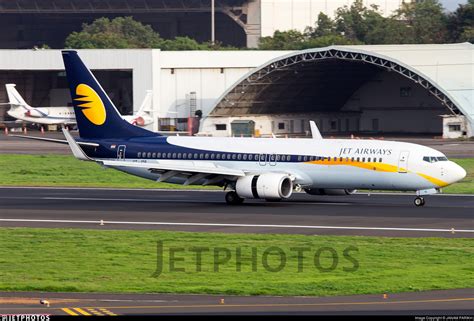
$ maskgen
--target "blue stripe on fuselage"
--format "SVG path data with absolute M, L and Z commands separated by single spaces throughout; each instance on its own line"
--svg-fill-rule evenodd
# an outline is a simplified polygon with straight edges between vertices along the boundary
M 99 143 L 100 147 L 86 147 L 82 146 L 87 155 L 92 158 L 109 159 L 116 159 L 118 150 L 120 145 L 126 145 L 125 155 L 125 159 L 161 160 L 165 159 L 180 160 L 226 161 L 232 161 L 253 162 L 257 161 L 270 162 L 306 162 L 311 160 L 310 157 L 324 158 L 325 157 L 312 154 L 302 155 L 293 155 L 280 153 L 276 154 L 272 154 L 264 153 L 265 157 L 261 160 L 259 159 L 261 154 L 244 152 L 231 152 L 215 150 L 207 150 L 190 148 L 173 145 L 167 142 L 167 137 L 163 136 L 156 136 L 154 137 L 147 137 L 133 138 L 125 140 L 110 139 L 102 140 L 79 140 L 82 142 Z M 183 153 L 186 153 L 187 158 L 183 157 Z M 251 160 L 247 157 L 252 154 Z M 156 157 L 159 152 L 161 157 Z M 181 158 L 177 157 L 181 152 Z M 141 153 L 140 158 L 137 153 Z M 226 158 L 221 158 L 223 154 Z M 171 157 L 167 156 L 169 152 Z M 275 158 L 280 156 L 278 160 Z M 274 158 L 270 159 L 273 155 Z

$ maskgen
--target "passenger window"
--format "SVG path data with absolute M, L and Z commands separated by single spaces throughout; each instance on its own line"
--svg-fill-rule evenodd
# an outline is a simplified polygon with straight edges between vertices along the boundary
M 379 158 L 379 162 L 382 163 L 382 158 Z
M 298 161 L 301 161 L 302 157 L 303 156 L 298 156 Z
M 183 153 L 183 159 L 186 159 L 187 158 L 187 154 L 185 153 Z
M 177 154 L 179 160 L 180 159 L 181 159 L 182 154 L 180 153 Z
M 247 154 L 243 154 L 243 160 L 247 160 Z
M 362 162 L 365 162 L 365 158 L 366 157 L 362 158 Z
M 205 155 L 205 159 L 209 159 L 209 154 L 207 152 Z
M 194 153 L 194 159 L 198 159 L 198 154 L 196 153 Z
M 249 160 L 253 160 L 253 154 L 249 154 L 248 157 Z
M 211 159 L 215 159 L 215 154 L 213 153 L 210 155 Z
M 217 157 L 215 158 L 220 160 L 221 157 L 220 156 L 222 155 L 218 154 L 215 156 Z
M 241 154 L 238 154 L 237 157 L 238 160 L 241 160 L 242 156 Z
M 304 155 L 303 160 L 305 163 L 308 159 L 308 157 L 306 156 L 305 157 Z
M 202 153 L 200 153 L 199 156 L 200 159 L 203 159 L 204 158 L 204 154 Z
M 156 154 L 155 151 L 152 155 L 152 158 L 156 158 Z
M 230 160 L 231 158 L 231 154 L 227 154 L 227 159 Z
M 148 152 L 147 154 L 147 158 L 151 158 L 151 152 Z
M 232 159 L 235 160 L 236 158 L 236 154 L 232 154 Z
M 137 157 L 140 158 L 141 158 L 141 152 L 138 152 Z
M 171 157 L 171 153 L 167 153 L 167 158 L 170 159 Z
M 157 153 L 157 158 L 161 158 L 161 153 L 159 153 L 161 152 Z

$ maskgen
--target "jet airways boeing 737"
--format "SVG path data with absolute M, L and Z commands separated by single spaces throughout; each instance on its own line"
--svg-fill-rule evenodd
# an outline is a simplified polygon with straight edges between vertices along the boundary
M 77 141 L 63 128 L 67 142 L 76 158 L 96 163 L 154 181 L 188 185 L 194 184 L 222 186 L 229 190 L 224 198 L 228 204 L 240 204 L 245 199 L 281 200 L 290 198 L 294 190 L 303 190 L 312 195 L 334 194 L 343 195 L 352 193 L 357 189 L 416 191 L 415 206 L 424 206 L 423 196 L 438 193 L 440 189 L 464 178 L 466 174 L 465 170 L 434 149 L 419 145 L 401 142 L 369 140 L 323 139 L 318 135 L 313 139 L 241 138 L 185 137 L 164 137 L 158 134 L 132 125 L 123 120 L 113 104 L 93 75 L 83 63 L 75 51 L 66 50 L 62 52 L 80 136 Z
M 44 125 L 67 125 L 76 124 L 76 120 L 73 107 L 32 107 L 27 103 L 16 89 L 14 84 L 6 84 L 5 86 L 9 100 L 8 104 L 12 107 L 7 111 L 8 115 L 19 120 Z M 145 98 L 137 114 L 121 116 L 124 119 L 133 125 L 142 126 L 150 125 L 153 121 L 151 114 L 151 100 L 152 92 L 148 90 Z

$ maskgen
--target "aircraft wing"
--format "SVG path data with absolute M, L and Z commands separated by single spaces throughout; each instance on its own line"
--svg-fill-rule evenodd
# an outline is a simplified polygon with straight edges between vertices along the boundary
M 205 174 L 212 175 L 210 174 L 229 176 L 245 176 L 244 170 L 234 169 L 217 165 L 213 162 L 199 161 L 187 161 L 185 162 L 177 160 L 159 160 L 153 163 L 149 162 L 114 160 L 95 160 L 101 162 L 104 166 L 113 167 L 123 167 L 144 168 L 156 172 L 166 172 L 170 171 L 175 172 L 175 174 L 181 173 L 198 174 Z M 205 175 L 202 175 L 204 179 Z

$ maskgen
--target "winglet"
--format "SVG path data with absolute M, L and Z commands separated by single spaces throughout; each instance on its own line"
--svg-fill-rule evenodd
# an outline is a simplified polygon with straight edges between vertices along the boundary
M 314 139 L 323 139 L 323 138 L 315 122 L 314 121 L 310 121 L 310 127 L 313 140 Z
M 92 159 L 87 156 L 80 147 L 71 135 L 67 129 L 63 128 L 62 127 L 62 131 L 73 154 L 77 159 L 87 161 L 92 161 Z

